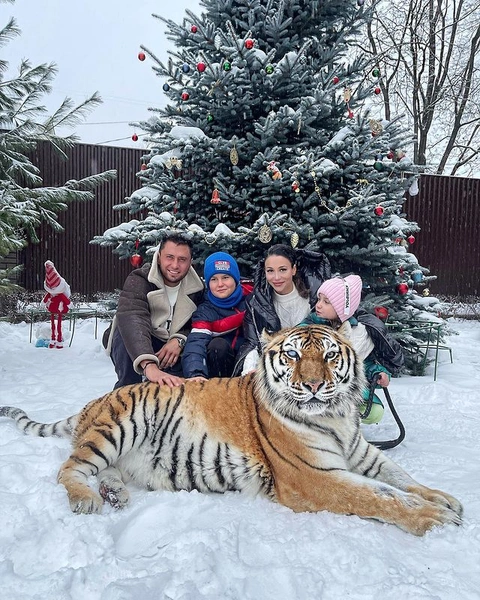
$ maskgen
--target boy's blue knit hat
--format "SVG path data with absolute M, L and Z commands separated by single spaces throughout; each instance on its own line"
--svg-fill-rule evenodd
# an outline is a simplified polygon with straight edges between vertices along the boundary
M 208 288 L 210 278 L 217 274 L 226 274 L 231 276 L 235 281 L 237 285 L 240 281 L 240 272 L 236 260 L 230 255 L 224 252 L 216 252 L 211 255 L 205 260 L 204 269 L 204 279 Z

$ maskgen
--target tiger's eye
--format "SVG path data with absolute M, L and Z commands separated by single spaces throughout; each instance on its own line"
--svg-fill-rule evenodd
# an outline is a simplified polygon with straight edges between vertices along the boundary
M 325 359 L 329 360 L 333 359 L 336 355 L 336 352 L 332 351 L 330 351 L 326 353 L 324 357 Z
M 300 358 L 298 353 L 294 350 L 288 350 L 286 353 L 288 357 L 292 359 L 297 360 Z

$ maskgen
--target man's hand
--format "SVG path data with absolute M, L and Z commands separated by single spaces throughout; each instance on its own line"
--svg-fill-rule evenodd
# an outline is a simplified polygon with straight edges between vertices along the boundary
M 156 354 L 159 360 L 159 368 L 166 368 L 174 366 L 177 362 L 180 356 L 181 352 L 181 348 L 176 338 L 172 338 L 166 342 L 162 348 Z
M 184 379 L 167 373 L 163 371 L 154 363 L 150 361 L 145 367 L 143 371 L 148 380 L 154 383 L 162 384 L 167 385 L 170 387 L 174 387 L 179 386 L 183 384 L 185 380 Z

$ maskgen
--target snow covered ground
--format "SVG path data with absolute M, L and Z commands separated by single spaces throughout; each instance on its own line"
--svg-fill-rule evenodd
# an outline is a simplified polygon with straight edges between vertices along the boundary
M 0 419 L 0 599 L 5 600 L 219 600 L 479 600 L 480 589 L 480 322 L 456 322 L 452 325 L 460 333 L 447 339 L 453 350 L 454 364 L 449 363 L 448 353 L 442 352 L 437 382 L 433 381 L 431 366 L 424 377 L 403 377 L 392 382 L 390 390 L 407 430 L 406 440 L 388 454 L 422 483 L 448 491 L 461 500 L 465 509 L 464 526 L 437 529 L 418 539 L 390 525 L 327 513 L 297 514 L 263 499 L 250 499 L 237 494 L 209 496 L 192 493 L 164 493 L 131 489 L 131 504 L 119 513 L 107 505 L 99 516 L 74 515 L 70 512 L 64 488 L 56 483 L 57 470 L 69 453 L 68 440 L 24 436 L 9 419 Z M 62 350 L 39 348 L 29 341 L 29 326 L 25 323 L 12 325 L 0 322 L 0 403 L 22 407 L 34 419 L 50 423 L 77 412 L 86 402 L 110 390 L 115 382 L 114 370 L 99 341 L 107 323 L 100 323 L 98 340 L 94 338 L 95 319 L 78 321 L 72 345 Z M 384 438 L 396 432 L 388 415 L 380 425 L 366 428 L 366 438 Z

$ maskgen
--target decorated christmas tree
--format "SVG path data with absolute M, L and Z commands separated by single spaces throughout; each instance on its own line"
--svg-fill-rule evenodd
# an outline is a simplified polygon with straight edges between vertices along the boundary
M 403 212 L 406 190 L 415 191 L 417 170 L 403 148 L 410 133 L 403 131 L 400 118 L 389 123 L 380 119 L 378 107 L 381 71 L 354 43 L 369 14 L 362 0 L 201 0 L 204 11 L 199 17 L 188 10 L 182 25 L 157 17 L 167 25 L 167 36 L 175 45 L 166 64 L 157 58 L 152 50 L 142 47 L 139 58 L 144 66 L 150 60 L 169 101 L 164 108 L 152 109 L 152 119 L 137 125 L 149 150 L 138 173 L 142 187 L 117 208 L 129 208 L 133 220 L 94 239 L 94 243 L 113 246 L 120 257 L 134 257 L 135 264 L 147 259 L 166 230 L 187 231 L 194 239 L 196 264 L 200 266 L 209 253 L 221 249 L 236 255 L 244 275 L 249 276 L 269 245 L 279 243 L 322 251 L 329 257 L 334 273 L 359 273 L 365 284 L 365 307 L 396 323 L 406 322 L 430 304 L 421 294 L 430 276 L 409 250 L 419 226 L 407 220 Z

